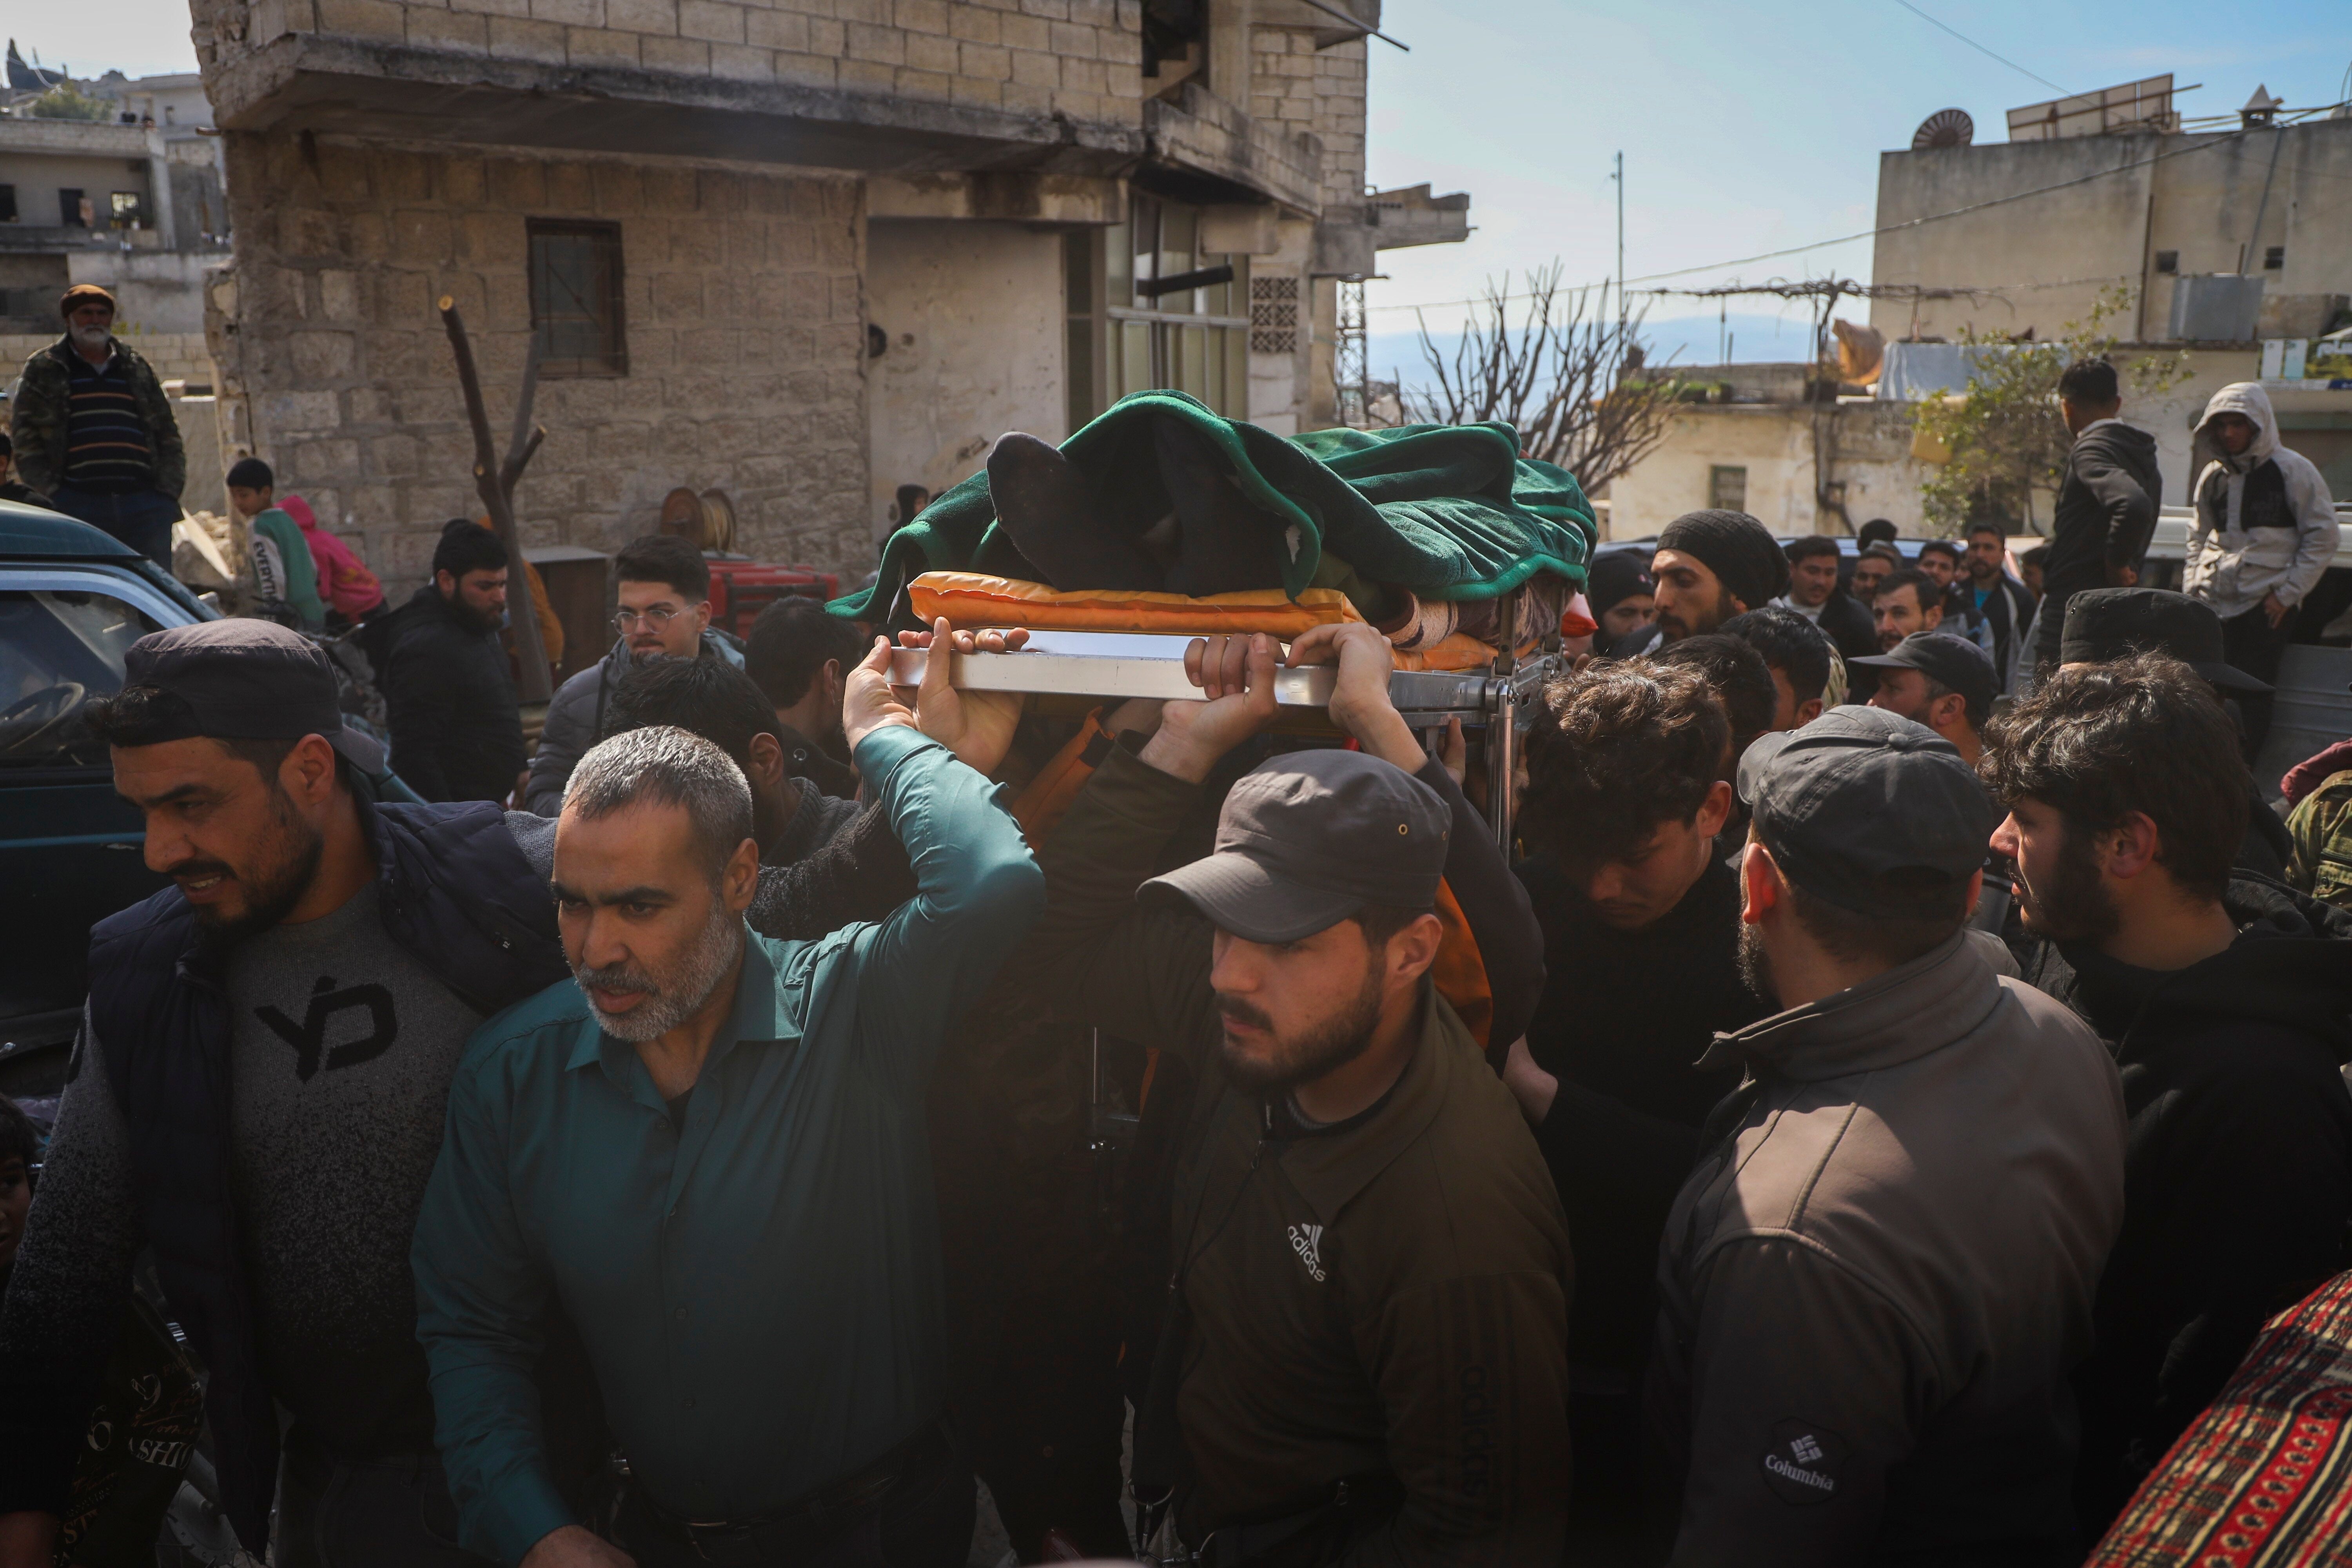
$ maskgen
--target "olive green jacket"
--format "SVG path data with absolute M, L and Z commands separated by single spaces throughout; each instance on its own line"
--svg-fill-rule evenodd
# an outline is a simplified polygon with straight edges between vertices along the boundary
M 1345 1564 L 1517 1564 L 1558 1562 L 1570 1481 L 1565 1348 L 1572 1261 L 1557 1192 L 1523 1117 L 1447 1002 L 1424 989 L 1418 1049 L 1378 1107 L 1319 1132 L 1286 1136 L 1265 1099 L 1224 1072 L 1208 922 L 1193 913 L 1137 907 L 1134 896 L 1203 793 L 1115 748 L 1041 849 L 1048 909 L 1006 973 L 1054 1001 L 1056 1012 L 1179 1057 L 1197 1074 L 1192 1112 L 1174 1179 L 1172 1277 L 1189 1333 L 1173 1400 L 1186 1471 L 1176 1479 L 1176 1518 L 1185 1540 L 1310 1509 L 1344 1479 L 1386 1471 L 1403 1494 L 1394 1517 L 1350 1539 L 1337 1560 Z M 1486 830 L 1458 822 L 1456 838 Z
M 66 459 L 69 394 L 69 357 L 74 352 L 68 337 L 64 336 L 26 359 L 12 404 L 9 431 L 16 470 L 24 484 L 45 496 L 53 495 L 62 482 Z M 186 460 L 182 439 L 168 400 L 152 366 L 118 337 L 113 342 L 114 354 L 125 364 L 154 458 L 156 491 L 177 500 L 186 482 Z
M 2352 769 L 2331 774 L 2296 806 L 2287 824 L 2294 848 L 2285 879 L 2298 890 L 2341 908 L 2352 910 Z

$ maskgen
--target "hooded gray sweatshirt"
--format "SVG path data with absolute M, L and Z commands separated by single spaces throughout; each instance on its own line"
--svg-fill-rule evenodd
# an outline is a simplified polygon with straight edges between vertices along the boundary
M 2195 513 L 2186 553 L 2184 588 L 2227 620 L 2253 610 L 2273 592 L 2288 607 L 2299 604 L 2318 582 L 2339 548 L 2339 529 L 2326 482 L 2310 460 L 2279 444 L 2275 418 L 2263 388 L 2252 382 L 2227 384 L 2213 395 L 2195 432 L 2193 458 L 2203 460 L 2191 494 Z M 2253 423 L 2255 435 L 2246 452 L 2232 457 L 2222 448 L 2214 426 L 2221 415 L 2235 413 Z

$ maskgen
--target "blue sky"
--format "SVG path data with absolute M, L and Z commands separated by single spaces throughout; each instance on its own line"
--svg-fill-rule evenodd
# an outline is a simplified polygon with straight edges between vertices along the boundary
M 1611 158 L 1625 152 L 1626 269 L 1633 277 L 1796 246 L 1872 227 L 1878 153 L 1907 146 L 1917 124 L 1936 110 L 1958 106 L 1974 117 L 1979 142 L 2005 140 L 2005 110 L 2059 96 L 2050 88 L 1979 53 L 1891 0 L 1817 0 L 1779 8 L 1734 0 L 1657 0 L 1605 5 L 1555 0 L 1385 0 L 1382 26 L 1412 52 L 1370 43 L 1369 180 L 1382 189 L 1421 184 L 1472 193 L 1474 234 L 1466 244 L 1383 253 L 1385 279 L 1369 289 L 1376 368 L 1401 356 L 1413 365 L 1412 305 L 1475 296 L 1487 278 L 1560 258 L 1572 282 L 1603 278 L 1614 268 L 1616 224 Z M 2232 112 L 2263 82 L 2294 107 L 2337 102 L 2352 59 L 2352 8 L 2339 0 L 2277 0 L 2254 7 L 2159 0 L 1913 0 L 1922 11 L 2068 91 L 2086 91 L 2170 70 L 2179 85 L 2205 84 L 2178 100 L 2185 115 Z M 1867 279 L 1872 248 L 1867 239 L 1745 267 L 1716 268 L 1669 280 L 1679 287 L 1841 273 Z M 1737 358 L 1797 358 L 1807 335 L 1794 314 L 1775 343 L 1769 301 L 1749 301 Z M 1692 342 L 1683 362 L 1713 359 L 1717 334 L 1712 302 L 1657 300 L 1650 318 L 1706 317 L 1658 335 Z M 1459 320 L 1458 307 L 1430 310 L 1433 328 Z
M 1800 6 L 1759 7 L 1748 0 L 1661 0 L 1599 5 L 1559 0 L 1385 0 L 1382 28 L 1411 46 L 1410 54 L 1371 42 L 1370 178 L 1375 184 L 1471 191 L 1475 232 L 1467 244 L 1388 252 L 1370 293 L 1375 367 L 1417 363 L 1410 305 L 1429 304 L 1432 328 L 1448 335 L 1486 279 L 1561 259 L 1572 282 L 1602 279 L 1614 268 L 1616 221 L 1611 155 L 1626 153 L 1626 269 L 1636 277 L 1814 242 L 1871 227 L 1878 152 L 1906 146 L 1918 121 L 1945 106 L 1970 112 L 1981 142 L 2003 139 L 2004 110 L 2057 96 L 2052 88 L 1980 53 L 1892 0 L 1805 0 Z M 2062 89 L 2084 91 L 2170 70 L 2179 84 L 2205 84 L 2179 100 L 2185 114 L 2232 111 L 2262 82 L 2294 107 L 2337 101 L 2352 62 L 2352 8 L 2340 0 L 2273 0 L 2255 7 L 2196 0 L 1912 0 L 1923 12 Z M 47 60 L 88 75 L 112 65 L 135 75 L 194 68 L 184 0 L 77 0 L 0 10 L 0 27 Z M 1743 267 L 1716 268 L 1669 280 L 1677 287 L 1841 272 L 1867 279 L 1872 247 L 1866 239 Z M 1805 352 L 1801 317 L 1734 301 L 1735 357 L 1783 360 Z M 1717 311 L 1695 300 L 1653 301 L 1654 336 L 1689 363 L 1714 359 Z

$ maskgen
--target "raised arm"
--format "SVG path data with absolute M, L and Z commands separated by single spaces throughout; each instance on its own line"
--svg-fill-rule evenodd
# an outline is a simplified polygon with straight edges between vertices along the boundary
M 1170 837 L 1201 801 L 1201 786 L 1225 752 L 1263 728 L 1274 714 L 1275 644 L 1262 636 L 1196 639 L 1188 656 L 1188 669 L 1209 700 L 1166 702 L 1159 728 L 1137 752 L 1116 746 L 1077 796 L 1039 853 L 1047 885 L 1046 910 L 1008 972 L 1013 982 L 1048 997 L 1061 1016 L 1102 1026 L 1147 1047 L 1165 1048 L 1192 1061 L 1216 1033 L 1210 984 L 1212 929 L 1194 915 L 1136 907 L 1137 886 L 1158 871 Z
M 881 638 L 848 680 L 844 721 L 860 774 L 872 785 L 913 868 L 917 893 L 879 924 L 859 933 L 858 1003 L 861 1035 L 876 1060 L 912 1091 L 919 1093 L 948 1026 L 980 993 L 1027 932 L 1044 905 L 1045 881 L 1019 830 L 989 780 L 918 729 L 914 716 L 887 687 L 890 647 Z M 927 673 L 922 700 L 929 704 L 948 689 L 948 658 L 937 658 Z

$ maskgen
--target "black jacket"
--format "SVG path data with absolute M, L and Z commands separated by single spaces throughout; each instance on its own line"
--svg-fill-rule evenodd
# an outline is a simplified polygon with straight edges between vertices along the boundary
M 511 792 L 527 759 L 517 696 L 507 656 L 497 631 L 474 625 L 429 583 L 404 606 L 391 638 L 383 681 L 394 770 L 420 795 L 430 801 L 503 801 Z
M 198 941 L 194 909 L 173 887 L 97 924 L 90 943 L 90 1026 L 133 1155 L 142 1226 L 172 1310 L 208 1372 L 205 1402 L 226 1511 L 242 1542 L 266 1542 L 279 1443 L 277 1416 L 261 1373 L 251 1283 L 243 1266 L 230 1171 L 230 1025 L 219 955 Z M 545 879 L 531 868 L 493 805 L 378 806 L 360 802 L 361 821 L 377 860 L 386 934 L 420 959 L 467 1005 L 491 1014 L 568 975 Z M 86 1354 L 57 1367 L 0 1364 L 0 1469 L 9 1498 L 63 1494 L 116 1325 L 93 1323 Z M 71 1071 L 89 1070 L 79 1051 Z
M 1544 994 L 1527 1033 L 1531 1056 L 1559 1079 L 1559 1091 L 1536 1137 L 1559 1192 L 1578 1263 L 1569 1348 L 1574 1365 L 1633 1372 L 1652 1344 L 1658 1248 L 1667 1214 L 1698 1152 L 1699 1131 L 1710 1109 L 1740 1080 L 1737 1066 L 1703 1070 L 1696 1065 L 1719 1031 L 1734 1031 L 1776 1010 L 1748 990 L 1738 964 L 1738 898 L 1737 874 L 1715 858 L 1674 910 L 1647 929 L 1622 932 L 1598 921 L 1580 890 L 1548 856 L 1517 868 L 1545 936 Z
M 2142 564 L 2161 506 L 2162 484 L 2154 437 L 2133 426 L 2117 422 L 2104 424 L 2078 437 L 2070 450 L 2053 510 L 2053 534 L 2044 568 L 2043 635 L 2036 640 L 2054 654 L 2066 598 L 2074 593 L 2109 585 L 2116 571 Z
M 2019 954 L 2025 979 L 2075 1008 L 2116 1051 L 2128 1118 L 2125 1224 L 2105 1269 L 2095 1312 L 2098 1346 L 2074 1377 L 2084 1426 L 2075 1494 L 2087 1540 L 2097 1536 L 2169 1446 L 2216 1395 L 2265 1321 L 2346 1267 L 2352 1215 L 2352 1100 L 2340 1071 L 2352 1035 L 2352 917 L 2259 877 L 2232 878 L 2224 904 L 2242 930 L 2231 948 L 2184 971 L 2158 973 L 2125 966 L 2086 947 L 2032 942 Z
M 1850 660 L 1861 657 L 1873 657 L 1880 652 L 1874 613 L 1841 584 L 1824 604 L 1818 625 L 1843 658 Z

